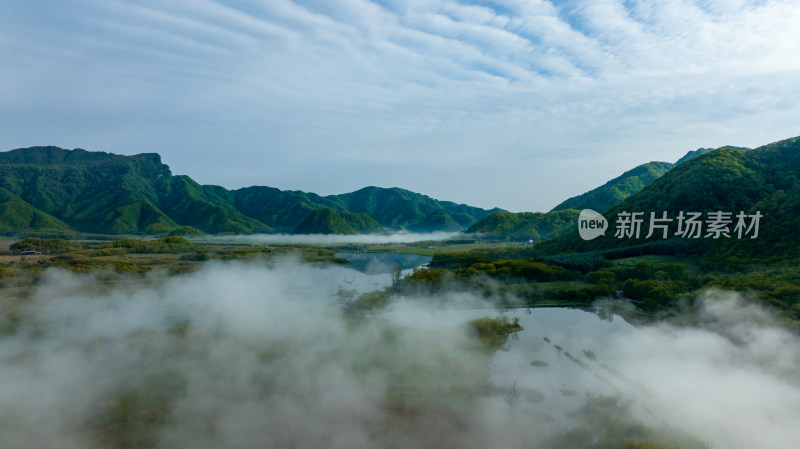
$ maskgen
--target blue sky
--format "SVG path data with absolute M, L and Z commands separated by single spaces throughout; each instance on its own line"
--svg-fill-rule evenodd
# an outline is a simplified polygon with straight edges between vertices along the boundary
M 800 1 L 678 0 L 641 1 L 439 0 L 255 0 L 227 1 L 5 0 L 0 3 L 0 151 L 39 144 L 129 154 L 157 151 L 176 174 L 188 174 L 199 182 L 234 188 L 259 184 L 326 194 L 343 193 L 369 185 L 402 187 L 441 199 L 518 211 L 544 211 L 639 164 L 653 160 L 674 161 L 691 149 L 727 145 L 756 146 L 800 134 Z

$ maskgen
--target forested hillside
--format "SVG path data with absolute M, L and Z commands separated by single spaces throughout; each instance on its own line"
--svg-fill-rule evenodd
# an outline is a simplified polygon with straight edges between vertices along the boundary
M 404 189 L 369 187 L 350 193 L 325 197 L 300 191 L 283 191 L 270 187 L 256 186 L 231 191 L 219 186 L 200 185 L 187 175 L 174 176 L 157 153 L 125 156 L 79 149 L 69 150 L 51 146 L 24 148 L 0 153 L 0 234 L 75 232 L 113 234 L 169 234 L 188 226 L 210 234 L 240 234 L 278 232 L 308 232 L 319 224 L 319 214 L 334 218 L 334 222 L 347 222 L 349 226 L 333 226 L 330 232 L 378 232 L 382 228 L 433 231 L 444 230 L 448 231 L 461 230 L 488 215 L 491 211 L 452 202 L 440 201 Z M 337 213 L 319 212 L 320 208 L 329 208 Z

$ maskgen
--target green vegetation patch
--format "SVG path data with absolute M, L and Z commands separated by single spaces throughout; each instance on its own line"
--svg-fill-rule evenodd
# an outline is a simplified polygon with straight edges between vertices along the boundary
M 181 226 L 169 232 L 169 236 L 181 236 L 186 237 L 199 236 L 203 236 L 207 234 L 199 229 L 195 228 L 191 226 Z
M 119 240 L 107 243 L 99 247 L 98 250 L 111 249 L 122 249 L 128 253 L 153 254 L 180 253 L 189 252 L 197 249 L 198 246 L 182 237 L 172 236 L 154 240 L 130 239 Z
M 505 239 L 515 241 L 526 241 L 531 240 L 535 241 L 544 240 L 559 236 L 574 229 L 577 224 L 579 210 L 568 209 L 543 213 L 533 212 L 512 213 L 504 211 L 494 212 L 468 228 L 466 232 L 480 234 L 492 238 Z
M 31 237 L 19 241 L 11 245 L 9 249 L 15 253 L 20 253 L 28 251 L 36 251 L 45 254 L 61 254 L 66 252 L 82 250 L 84 246 L 78 242 L 61 239 L 51 239 L 35 238 Z
M 469 321 L 468 325 L 474 336 L 476 336 L 482 345 L 489 349 L 496 350 L 502 347 L 506 342 L 510 334 L 520 331 L 524 329 L 519 323 L 519 318 L 515 316 L 512 320 L 503 315 L 492 318 L 488 316 Z

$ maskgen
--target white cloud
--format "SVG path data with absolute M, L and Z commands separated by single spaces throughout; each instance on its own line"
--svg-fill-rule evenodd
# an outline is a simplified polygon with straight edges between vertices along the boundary
M 633 166 L 653 159 L 668 159 L 697 147 L 729 144 L 758 145 L 796 134 L 797 99 L 800 45 L 793 27 L 800 22 L 800 5 L 791 1 L 742 2 L 645 1 L 559 2 L 508 0 L 494 2 L 337 0 L 328 2 L 278 0 L 231 3 L 222 1 L 129 3 L 76 0 L 67 2 L 9 3 L 0 6 L 0 58 L 14 62 L 1 67 L 0 145 L 5 149 L 44 143 L 126 153 L 160 151 L 176 172 L 190 174 L 202 182 L 229 186 L 262 184 L 332 193 L 351 188 L 355 167 L 362 185 L 389 183 L 415 190 L 433 185 L 432 178 L 447 176 L 425 193 L 437 197 L 456 190 L 464 193 L 455 200 L 516 209 L 544 209 L 564 198 L 565 185 L 536 184 L 536 177 L 547 178 L 552 167 L 540 164 L 546 158 L 592 157 L 608 179 Z M 501 187 L 505 183 L 528 182 L 548 194 L 534 203 Z M 495 172 L 488 185 L 476 186 L 462 169 L 482 164 Z M 413 166 L 419 179 L 395 177 L 394 172 L 408 173 Z M 622 154 L 635 154 L 623 167 L 618 162 Z M 580 184 L 570 189 L 587 190 L 595 186 Z

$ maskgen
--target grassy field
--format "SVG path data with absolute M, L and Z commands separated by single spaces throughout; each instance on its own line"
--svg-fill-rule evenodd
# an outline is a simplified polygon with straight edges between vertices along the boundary
M 56 256 L 50 255 L 30 255 L 26 256 L 16 255 L 0 255 L 0 265 L 15 263 L 25 261 L 36 262 L 40 260 L 47 260 L 51 259 Z
M 143 280 L 146 274 L 148 282 L 198 270 L 206 261 L 213 260 L 251 259 L 268 260 L 273 257 L 294 253 L 306 262 L 342 264 L 348 262 L 336 256 L 334 250 L 308 247 L 284 247 L 197 245 L 180 238 L 172 237 L 168 239 L 122 240 L 114 242 L 102 241 L 62 241 L 53 250 L 39 249 L 44 254 L 21 256 L 19 248 L 14 249 L 8 248 L 16 241 L 9 239 L 3 240 L 0 250 L 0 316 L 8 311 L 9 306 L 30 296 L 48 269 L 58 268 L 77 273 L 92 273 L 106 287 L 133 279 Z

